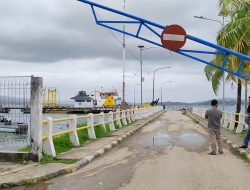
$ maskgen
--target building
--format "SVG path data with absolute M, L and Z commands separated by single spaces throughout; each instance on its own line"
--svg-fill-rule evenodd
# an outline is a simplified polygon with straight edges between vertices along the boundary
M 93 108 L 96 103 L 96 100 L 95 100 L 86 94 L 86 91 L 79 91 L 78 95 L 74 97 L 70 98 L 73 99 L 75 102 L 74 107 L 77 108 Z

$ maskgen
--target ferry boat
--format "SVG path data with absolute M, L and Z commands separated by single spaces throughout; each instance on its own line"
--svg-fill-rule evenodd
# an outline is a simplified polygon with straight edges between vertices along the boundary
M 103 91 L 105 92 L 95 91 L 95 92 L 90 94 L 89 96 L 86 92 L 87 91 L 79 91 L 78 95 L 75 96 L 70 99 L 73 99 L 75 101 L 74 106 L 74 108 L 86 108 L 105 107 L 116 107 L 120 105 L 121 105 L 121 98 L 118 97 L 118 94 L 116 90 L 112 91 Z

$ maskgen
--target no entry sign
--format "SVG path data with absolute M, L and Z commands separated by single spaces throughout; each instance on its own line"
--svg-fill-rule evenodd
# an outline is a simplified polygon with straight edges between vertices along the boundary
M 167 26 L 163 31 L 161 35 L 161 40 L 163 47 L 172 51 L 176 51 L 183 47 L 185 45 L 186 39 L 186 32 L 181 26 L 177 25 L 169 25 L 171 26 Z

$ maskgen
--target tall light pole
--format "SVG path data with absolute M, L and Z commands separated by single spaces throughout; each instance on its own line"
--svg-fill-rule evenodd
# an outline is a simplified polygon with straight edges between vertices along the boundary
M 169 83 L 173 81 L 164 81 L 166 82 L 162 82 L 161 85 L 161 106 L 163 104 L 162 97 L 162 88 L 163 84 Z
M 141 82 L 141 107 L 142 105 L 142 101 L 143 103 L 142 98 L 142 85 L 143 81 L 142 70 L 143 59 L 142 58 L 142 51 L 150 49 L 156 48 L 158 47 L 151 47 L 145 48 L 144 45 L 139 45 L 138 47 L 140 50 L 140 68 Z
M 222 18 L 222 22 L 218 20 L 214 19 L 207 18 L 202 16 L 194 16 L 194 18 L 206 20 L 215 22 L 220 23 L 220 24 L 223 29 L 225 25 L 225 14 L 222 13 L 224 12 L 220 12 L 218 16 L 221 16 Z M 223 70 L 223 112 L 225 109 L 225 73 Z
M 151 101 L 154 101 L 154 97 L 155 87 L 155 75 L 157 71 L 163 69 L 168 68 L 172 68 L 169 66 L 165 66 L 167 67 L 162 67 L 158 68 L 153 71 L 153 100 Z
M 122 91 L 122 105 L 125 106 L 125 67 L 126 51 L 125 36 L 125 25 L 123 25 L 123 33 L 124 31 L 123 36 L 123 76 Z M 124 12 L 125 10 L 125 0 L 124 1 L 123 6 Z
M 144 46 L 143 45 L 139 45 L 138 47 L 140 50 L 140 72 L 141 82 L 140 80 L 141 88 L 141 107 L 143 103 L 142 102 L 142 85 L 143 81 L 142 70 L 142 62 L 143 64 L 142 56 L 142 52 L 144 48 Z

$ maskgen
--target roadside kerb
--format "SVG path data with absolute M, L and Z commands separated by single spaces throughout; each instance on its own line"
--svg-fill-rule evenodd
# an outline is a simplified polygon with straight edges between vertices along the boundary
M 150 118 L 138 126 L 122 135 L 115 140 L 99 149 L 94 152 L 94 153 L 87 156 L 75 163 L 58 170 L 57 171 L 42 175 L 35 176 L 30 178 L 25 178 L 18 181 L 5 183 L 0 184 L 0 189 L 8 188 L 16 186 L 28 185 L 33 184 L 56 177 L 67 174 L 71 173 L 84 167 L 97 158 L 108 152 L 120 143 L 126 139 L 137 131 L 151 122 L 161 115 L 165 113 L 165 111 L 163 110 L 157 113 L 151 118 Z
M 244 150 L 239 148 L 239 146 L 235 144 L 229 139 L 222 135 L 223 137 L 223 142 L 227 144 L 236 154 L 240 155 L 243 159 L 248 159 L 246 160 L 250 161 L 250 154 L 249 154 Z M 196 115 L 189 111 L 186 111 L 186 115 L 190 117 L 191 119 L 195 120 L 199 124 L 205 128 L 207 128 L 207 124 L 205 122 L 204 124 L 204 119 L 197 115 Z

